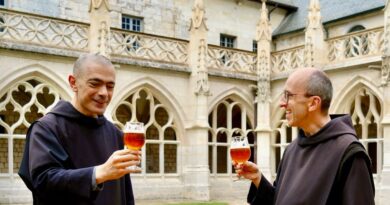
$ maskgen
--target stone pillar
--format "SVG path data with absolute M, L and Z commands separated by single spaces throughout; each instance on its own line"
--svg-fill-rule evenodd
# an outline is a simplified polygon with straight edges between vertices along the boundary
M 305 32 L 305 42 L 304 63 L 305 67 L 313 67 L 322 68 L 322 67 L 326 61 L 326 56 L 327 50 L 326 43 L 324 40 L 324 29 L 321 20 L 320 7 L 319 0 L 310 0 L 310 4 L 309 9 L 307 20 L 307 24 Z
M 189 58 L 188 63 L 191 70 L 190 85 L 190 102 L 188 103 L 189 107 L 189 125 L 187 128 L 185 153 L 184 170 L 185 197 L 191 199 L 206 201 L 210 200 L 209 166 L 208 165 L 208 131 L 209 127 L 208 122 L 208 98 L 209 94 L 208 75 L 206 64 L 207 48 L 207 27 L 205 23 L 205 12 L 203 0 L 195 0 L 194 6 L 192 10 L 192 16 L 190 28 L 190 40 L 188 50 Z
M 271 98 L 271 93 L 270 88 L 271 82 L 270 78 L 271 74 L 271 38 L 272 40 L 270 23 L 268 17 L 268 10 L 266 6 L 266 0 L 262 0 L 262 6 L 260 10 L 260 19 L 257 25 L 256 31 L 257 51 L 257 89 L 255 102 L 257 107 L 256 120 L 256 130 L 255 128 L 257 143 L 256 141 L 257 149 L 256 157 L 258 165 L 265 176 L 271 180 L 271 160 L 270 162 L 271 146 L 270 108 Z
M 381 201 L 390 201 L 390 4 L 388 0 L 385 8 L 384 19 L 384 45 L 384 50 L 382 58 L 381 79 L 381 87 L 383 95 L 383 117 L 381 123 L 383 130 L 383 134 L 384 144 L 383 149 L 384 153 L 383 158 L 383 167 L 382 172 L 379 183 L 379 193 L 377 198 L 381 198 Z
M 89 7 L 90 20 L 89 43 L 88 41 L 89 47 L 89 51 L 93 53 L 99 53 L 109 58 L 109 39 L 111 22 L 110 21 L 110 10 L 108 0 L 91 0 Z

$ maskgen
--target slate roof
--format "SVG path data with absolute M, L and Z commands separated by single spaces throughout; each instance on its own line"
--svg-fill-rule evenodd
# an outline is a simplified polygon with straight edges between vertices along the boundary
M 376 10 L 383 9 L 385 5 L 385 0 L 320 0 L 320 6 L 323 25 L 330 22 L 359 14 Z M 311 0 L 277 0 L 277 2 L 285 3 L 299 8 L 295 11 L 291 12 L 273 32 L 273 36 L 284 34 L 304 29 L 306 25 L 306 21 L 308 13 L 308 7 Z

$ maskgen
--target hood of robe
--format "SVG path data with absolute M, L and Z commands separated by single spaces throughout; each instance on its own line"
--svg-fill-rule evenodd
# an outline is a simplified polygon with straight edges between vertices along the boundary
M 94 126 L 100 126 L 104 124 L 107 120 L 103 115 L 99 116 L 96 118 L 87 116 L 81 113 L 77 110 L 74 107 L 71 103 L 66 101 L 60 100 L 58 103 L 50 112 L 56 115 L 64 116 L 65 117 L 84 124 Z
M 349 134 L 353 135 L 357 138 L 355 130 L 353 129 L 353 125 L 351 119 L 349 115 L 345 115 L 341 114 L 343 115 L 331 115 L 331 121 L 329 122 L 323 127 L 315 134 L 309 137 L 307 137 L 303 131 L 304 130 L 299 130 L 298 141 L 298 145 L 303 146 L 301 147 L 308 146 L 309 146 L 321 143 L 328 140 L 336 138 L 342 135 Z M 327 134 L 322 134 L 325 133 Z

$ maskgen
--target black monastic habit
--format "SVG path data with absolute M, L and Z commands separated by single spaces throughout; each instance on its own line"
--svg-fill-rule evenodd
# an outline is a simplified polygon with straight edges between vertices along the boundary
M 104 182 L 102 189 L 93 189 L 93 167 L 104 163 L 111 155 L 115 151 L 123 148 L 122 132 L 103 116 L 96 118 L 87 117 L 79 112 L 68 102 L 60 101 L 49 113 L 31 125 L 27 134 L 26 141 L 26 146 L 19 174 L 33 194 L 34 204 L 44 205 L 48 204 L 81 205 L 87 204 L 106 205 L 110 204 L 121 205 L 134 205 L 133 193 L 129 174 L 117 180 Z
M 370 160 L 362 145 L 358 141 L 350 117 L 346 115 L 332 116 L 332 120 L 322 128 L 319 132 L 307 138 L 301 129 L 298 136 L 285 150 L 285 151 L 277 173 L 277 178 L 272 186 L 263 175 L 258 190 L 252 183 L 248 196 L 248 202 L 252 205 L 269 205 L 273 204 L 282 205 L 346 205 L 370 205 L 374 204 L 374 193 L 375 189 L 372 176 Z

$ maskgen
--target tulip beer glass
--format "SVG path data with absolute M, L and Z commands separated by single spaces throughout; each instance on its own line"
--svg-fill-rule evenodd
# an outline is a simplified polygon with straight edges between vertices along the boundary
M 124 132 L 124 143 L 127 149 L 136 150 L 140 150 L 144 144 L 145 142 L 145 133 L 144 124 L 139 122 L 127 122 L 125 125 L 123 132 Z M 139 169 L 140 167 L 134 165 L 127 168 L 131 169 Z
M 231 159 L 239 164 L 241 164 L 249 160 L 250 156 L 251 156 L 251 152 L 247 137 L 243 136 L 236 136 L 232 138 L 230 148 L 230 153 Z M 239 178 L 234 181 L 241 179 Z

